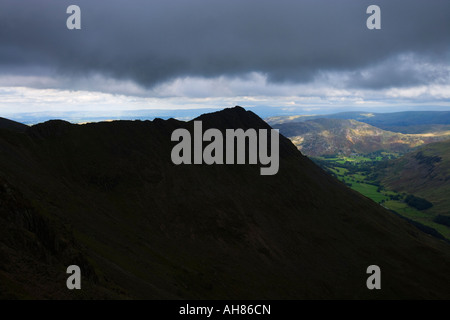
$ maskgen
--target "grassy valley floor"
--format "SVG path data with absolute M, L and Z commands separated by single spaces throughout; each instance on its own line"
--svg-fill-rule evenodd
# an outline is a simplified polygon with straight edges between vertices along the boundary
M 427 232 L 438 236 L 441 235 L 446 239 L 450 241 L 450 226 L 435 222 L 436 215 L 426 210 L 420 210 L 407 204 L 405 200 L 408 194 L 404 193 L 399 193 L 389 189 L 380 183 L 377 179 L 377 170 L 384 165 L 386 161 L 398 158 L 401 154 L 381 151 L 363 155 L 355 154 L 349 156 L 335 155 L 316 157 L 311 157 L 311 159 L 329 173 L 354 190 L 360 193 L 386 208 L 413 222 L 418 227 Z

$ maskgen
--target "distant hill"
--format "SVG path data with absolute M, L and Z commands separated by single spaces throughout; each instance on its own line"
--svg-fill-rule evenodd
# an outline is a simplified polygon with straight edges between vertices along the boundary
M 450 216 L 450 140 L 434 143 L 427 145 L 405 155 L 398 159 L 390 161 L 385 167 L 379 171 L 378 178 L 382 183 L 391 188 L 400 192 L 404 192 L 416 195 L 430 201 L 434 206 L 425 211 L 431 214 L 441 214 Z
M 402 133 L 427 133 L 441 131 L 450 131 L 450 111 L 408 111 L 404 112 L 382 113 L 360 112 L 347 112 L 325 115 L 291 116 L 272 117 L 265 119 L 269 124 L 273 125 L 294 122 L 301 122 L 323 118 L 332 119 L 338 119 L 355 120 L 369 124 L 378 128 L 390 131 Z
M 359 154 L 366 154 L 381 150 L 404 153 L 412 148 L 428 143 L 439 141 L 450 137 L 450 133 L 441 135 L 435 134 L 404 134 L 387 131 L 380 129 L 365 123 L 354 120 L 321 118 L 302 122 L 289 122 L 272 126 L 280 131 L 282 134 L 290 138 L 295 145 L 305 154 L 309 156 L 319 156 L 324 155 L 339 154 L 348 156 L 354 153 Z
M 174 165 L 171 161 L 171 133 L 179 127 L 193 131 L 193 122 L 156 119 L 152 121 L 117 121 L 76 125 L 56 120 L 34 125 L 23 133 L 0 129 L 0 295 L 5 298 L 57 299 L 62 298 L 205 299 L 400 299 L 412 298 L 450 299 L 450 245 L 423 233 L 407 222 L 339 182 L 302 155 L 287 138 L 280 136 L 280 170 L 275 176 L 260 176 L 259 165 Z M 253 113 L 238 107 L 199 117 L 204 128 L 233 129 L 270 129 L 268 125 Z M 82 268 L 82 291 L 69 292 L 65 286 L 65 269 L 71 263 Z M 374 264 L 381 267 L 382 290 L 367 290 L 367 267 Z

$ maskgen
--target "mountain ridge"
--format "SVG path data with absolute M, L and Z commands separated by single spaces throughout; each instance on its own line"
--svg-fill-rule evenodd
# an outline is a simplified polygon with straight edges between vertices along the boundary
M 28 128 L 28 126 L 19 122 L 0 117 L 0 129 L 4 129 L 19 132 L 25 132 Z
M 426 298 L 443 299 L 450 297 L 448 269 L 450 265 L 450 247 L 445 243 L 429 237 L 373 202 L 348 188 L 327 174 L 299 152 L 287 138 L 280 137 L 280 170 L 275 176 L 259 176 L 259 165 L 175 165 L 170 161 L 171 134 L 177 127 L 192 130 L 193 122 L 156 119 L 152 121 L 119 121 L 78 125 L 54 121 L 31 127 L 24 133 L 0 132 L 0 176 L 25 197 L 38 214 L 53 219 L 55 228 L 72 230 L 74 240 L 99 281 L 83 280 L 93 291 L 86 292 L 87 297 L 111 296 L 116 298 L 161 299 L 370 299 Z M 267 128 L 267 124 L 255 115 L 240 108 L 231 108 L 221 112 L 200 117 L 205 127 Z M 373 264 L 381 265 L 383 290 L 371 291 L 366 288 L 366 268 Z M 34 290 L 10 265 L 5 272 L 31 294 Z M 0 254 L 7 256 L 12 248 L 6 240 L 2 244 Z M 50 266 L 65 263 L 59 259 L 45 263 Z M 45 284 L 43 279 L 35 276 L 32 283 Z M 46 298 L 60 298 L 59 292 L 55 291 Z M 0 283 L 13 292 L 15 287 Z M 58 272 L 50 274 L 59 280 Z M 77 297 L 65 292 L 71 298 Z

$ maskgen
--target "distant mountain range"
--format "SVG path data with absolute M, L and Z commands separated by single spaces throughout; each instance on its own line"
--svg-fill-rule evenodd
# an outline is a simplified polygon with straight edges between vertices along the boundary
M 271 125 L 274 125 L 295 122 L 301 122 L 318 119 L 339 119 L 354 120 L 366 123 L 381 129 L 405 134 L 410 133 L 426 133 L 440 131 L 450 131 L 450 111 L 406 111 L 404 112 L 383 113 L 361 112 L 346 112 L 324 115 L 307 115 L 270 117 L 265 120 Z
M 450 217 L 449 204 L 450 184 L 447 161 L 450 156 L 450 133 L 449 128 L 450 112 L 428 112 L 424 111 L 381 114 L 350 112 L 321 116 L 301 116 L 268 118 L 268 122 L 289 138 L 304 154 L 313 157 L 316 163 L 348 185 L 386 207 L 416 224 L 425 226 L 423 230 L 441 237 L 450 238 Z M 388 128 L 397 132 L 380 129 Z M 380 128 L 368 124 L 373 123 Z
M 404 134 L 384 130 L 365 123 L 354 120 L 327 118 L 320 118 L 299 122 L 291 121 L 284 123 L 273 125 L 273 128 L 279 129 L 282 134 L 290 138 L 295 145 L 306 155 L 311 156 L 331 155 L 338 154 L 347 156 L 353 154 L 366 154 L 382 150 L 385 151 L 403 153 L 415 147 L 428 143 L 445 140 L 450 138 L 450 131 L 444 132 L 417 134 Z
M 275 176 L 261 176 L 256 165 L 174 165 L 171 161 L 171 133 L 179 127 L 193 131 L 193 122 L 156 119 L 152 121 L 117 121 L 76 125 L 60 120 L 49 121 L 29 127 L 5 126 L 0 131 L 0 298 L 68 299 L 72 298 L 219 299 L 396 299 L 414 298 L 450 299 L 450 245 L 421 232 L 412 225 L 331 177 L 306 157 L 285 137 L 280 136 L 280 170 Z M 232 129 L 271 128 L 253 113 L 237 107 L 200 116 L 204 128 Z M 82 272 L 82 291 L 69 291 L 66 287 L 66 267 L 72 264 L 80 265 Z M 367 268 L 370 264 L 381 267 L 382 290 L 367 290 Z

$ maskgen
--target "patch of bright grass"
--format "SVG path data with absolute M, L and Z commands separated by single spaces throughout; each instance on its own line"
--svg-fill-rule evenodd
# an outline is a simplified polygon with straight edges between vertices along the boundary
M 435 216 L 415 209 L 409 206 L 405 203 L 401 201 L 395 201 L 391 200 L 385 202 L 384 205 L 387 208 L 395 211 L 401 215 L 415 221 L 422 223 L 422 224 L 433 228 L 440 233 L 445 237 L 450 240 L 450 228 L 444 225 L 437 223 L 433 221 L 434 217 Z

